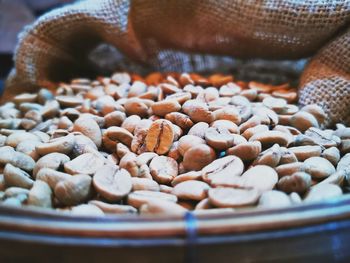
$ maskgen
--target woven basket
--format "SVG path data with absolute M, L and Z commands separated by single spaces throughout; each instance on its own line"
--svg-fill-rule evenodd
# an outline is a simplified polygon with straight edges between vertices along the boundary
M 340 198 L 321 203 L 297 206 L 283 209 L 237 212 L 211 215 L 195 216 L 191 213 L 186 214 L 184 218 L 159 216 L 155 217 L 135 216 L 86 217 L 79 217 L 26 208 L 0 207 L 0 262 L 153 262 L 292 262 L 317 262 L 346 261 L 350 256 L 347 244 L 350 240 L 350 196 L 346 195 Z

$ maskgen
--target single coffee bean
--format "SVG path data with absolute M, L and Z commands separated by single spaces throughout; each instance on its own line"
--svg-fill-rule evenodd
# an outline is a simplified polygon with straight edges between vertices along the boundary
M 205 139 L 208 145 L 212 147 L 217 150 L 225 150 L 234 145 L 234 136 L 230 133 L 228 129 L 224 128 L 216 127 L 209 127 L 205 132 Z
M 194 180 L 189 180 L 180 183 L 176 185 L 175 186 L 172 193 L 178 197 L 179 199 L 190 200 L 194 200 L 198 201 L 202 200 L 207 197 L 207 191 L 210 189 L 209 185 L 203 182 Z
M 33 174 L 34 178 L 35 178 L 38 172 L 43 168 L 50 168 L 54 170 L 58 170 L 61 167 L 67 162 L 71 160 L 70 159 L 67 155 L 60 153 L 58 153 L 54 152 L 56 153 L 51 153 L 44 156 L 39 159 L 36 163 L 33 170 Z
M 133 177 L 131 178 L 132 182 L 132 189 L 133 191 L 142 190 L 155 191 L 159 191 L 160 189 L 159 184 L 155 181 L 151 179 L 145 178 L 141 178 Z
M 30 205 L 37 206 L 45 208 L 51 208 L 52 206 L 52 193 L 51 189 L 48 184 L 42 181 L 38 180 L 33 184 L 33 186 L 30 190 L 28 196 L 27 204 Z
M 336 171 L 334 167 L 327 159 L 320 157 L 311 157 L 304 161 L 304 168 L 305 172 L 309 173 L 314 179 L 322 179 L 327 177 L 334 173 Z
M 290 134 L 284 133 L 277 131 L 268 131 L 260 133 L 259 133 L 252 136 L 249 140 L 250 141 L 260 141 L 264 147 L 272 145 L 276 143 L 280 145 L 281 146 L 286 146 L 290 145 L 293 141 L 293 137 Z
M 56 185 L 60 182 L 65 181 L 71 178 L 73 176 L 71 175 L 66 173 L 60 172 L 50 168 L 44 168 L 40 169 L 36 176 L 36 179 L 39 180 L 46 182 L 54 191 Z
M 277 185 L 278 189 L 286 193 L 290 193 L 295 192 L 301 194 L 305 193 L 310 187 L 311 185 L 311 178 L 310 174 L 303 172 L 298 172 L 289 176 L 285 176 L 280 179 Z
M 173 100 L 167 99 L 169 100 L 159 101 L 157 102 L 152 105 L 151 108 L 154 114 L 158 115 L 163 117 L 169 113 L 174 112 L 178 112 L 181 108 L 181 106 L 179 102 L 175 100 Z
M 163 200 L 169 202 L 175 203 L 177 202 L 177 198 L 175 195 L 167 193 L 162 192 L 150 191 L 134 191 L 128 195 L 127 202 L 130 205 L 134 207 L 139 208 L 144 204 L 149 202 L 150 201 L 154 201 Z
M 278 175 L 276 171 L 272 168 L 268 166 L 264 165 L 258 165 L 249 169 L 245 172 L 244 172 L 240 178 L 242 179 L 241 187 L 246 188 L 253 188 L 261 192 L 272 190 L 278 181 Z
M 179 139 L 178 146 L 179 153 L 180 153 L 183 157 L 187 150 L 188 150 L 192 147 L 201 144 L 205 144 L 205 140 L 197 136 L 191 135 L 185 135 Z
M 179 175 L 175 177 L 171 183 L 172 186 L 175 186 L 180 183 L 183 182 L 190 180 L 201 180 L 202 175 L 201 171 L 189 171 L 191 172 L 184 173 Z
M 210 203 L 215 207 L 224 208 L 230 208 L 241 207 L 255 204 L 258 200 L 260 196 L 259 192 L 254 189 L 246 189 L 224 188 L 211 188 L 208 193 Z
M 75 138 L 73 134 L 69 134 L 69 135 L 50 140 L 49 142 L 40 144 L 41 145 L 36 146 L 36 150 L 40 155 L 44 155 L 55 152 L 59 153 L 68 154 L 71 152 L 75 144 Z
M 83 204 L 76 206 L 72 207 L 71 211 L 70 211 L 72 215 L 81 216 L 89 216 L 87 217 L 96 216 L 104 216 L 104 212 L 98 207 L 94 205 L 90 204 Z
M 197 123 L 191 127 L 192 128 L 188 131 L 188 135 L 193 135 L 199 137 L 203 139 L 205 138 L 205 132 L 206 130 L 209 126 L 209 124 L 204 122 L 199 122 Z
M 74 131 L 78 131 L 80 132 L 89 138 L 95 143 L 97 147 L 100 147 L 102 142 L 102 136 L 100 128 L 94 119 L 87 117 L 79 117 L 74 123 L 73 129 Z
M 164 154 L 168 152 L 173 142 L 174 138 L 174 134 L 173 125 L 169 121 L 162 119 L 161 119 L 154 122 L 153 123 L 149 129 L 146 138 L 145 137 L 146 143 L 146 147 L 148 151 L 155 152 L 158 154 Z
M 322 149 L 320 146 L 316 145 L 314 146 L 304 146 L 292 147 L 288 149 L 290 151 L 294 153 L 298 160 L 299 161 L 303 161 L 311 157 L 318 157 L 321 155 Z
M 105 165 L 98 170 L 93 177 L 93 184 L 97 192 L 103 197 L 108 200 L 112 202 L 117 201 L 129 194 L 132 189 L 132 182 L 131 177 L 128 171 L 124 169 L 120 168 L 116 166 Z
M 334 184 L 318 184 L 314 186 L 310 188 L 310 190 L 306 195 L 304 199 L 304 202 L 318 202 L 326 200 L 337 197 L 341 195 L 342 195 L 342 189 L 338 186 Z
M 284 193 L 280 191 L 274 190 L 269 190 L 271 191 L 264 192 L 259 199 L 258 207 L 265 208 L 279 208 L 289 206 L 293 203 L 292 202 L 289 196 Z
M 194 125 L 191 119 L 186 115 L 182 113 L 178 112 L 172 112 L 165 115 L 165 119 L 166 119 L 182 128 L 182 129 L 186 129 L 185 130 L 190 128 Z
M 158 157 L 154 157 L 150 163 L 150 171 L 153 178 L 153 179 L 159 183 L 168 184 L 178 175 L 178 166 L 177 162 L 173 159 L 169 157 L 163 156 L 156 156 Z
M 7 165 L 5 164 L 9 163 L 28 172 L 32 171 L 35 164 L 34 160 L 30 157 L 25 154 L 20 152 L 16 152 L 12 147 L 8 146 L 3 146 L 5 147 L 0 147 L 0 164 Z
M 242 143 L 231 148 L 227 149 L 227 152 L 226 150 L 227 155 L 234 155 L 240 158 L 241 160 L 246 161 L 250 161 L 254 160 L 258 157 L 261 152 L 262 147 L 260 142 L 258 141 L 253 141 L 255 142 L 250 142 Z
M 203 180 L 212 186 L 221 185 L 228 185 L 243 173 L 244 165 L 241 159 L 235 156 L 227 156 L 216 160 L 212 162 L 206 166 L 202 169 L 202 174 Z
M 183 165 L 186 170 L 189 171 L 193 170 L 194 171 L 198 171 L 216 159 L 216 154 L 214 150 L 209 146 L 204 144 L 201 144 L 194 146 L 187 150 L 184 155 L 183 158 Z
M 253 165 L 267 165 L 274 168 L 275 167 L 279 164 L 281 157 L 281 152 L 280 147 L 278 144 L 274 144 L 271 148 L 269 148 L 263 152 L 259 154 L 259 155 L 255 161 L 254 160 Z
M 89 175 L 79 174 L 70 177 L 57 183 L 54 188 L 54 192 L 55 196 L 62 204 L 67 205 L 76 205 L 81 203 L 87 201 L 91 194 L 91 183 L 92 179 Z
M 127 205 L 111 204 L 96 200 L 92 200 L 87 203 L 97 207 L 102 210 L 105 214 L 135 214 L 137 213 L 137 209 L 131 206 Z
M 92 175 L 102 167 L 104 163 L 104 161 L 93 153 L 85 153 L 68 162 L 64 163 L 64 170 L 68 173 L 73 175 L 76 174 L 83 174 Z
M 161 200 L 150 200 L 146 203 L 140 206 L 140 213 L 143 214 L 150 214 L 154 215 L 163 214 L 178 216 L 181 216 L 187 212 L 187 209 L 186 209 L 179 205 L 175 203 L 168 201 L 163 200 L 159 199 Z
M 8 163 L 8 165 L 7 163 L 3 172 L 4 179 L 6 186 L 14 186 L 29 189 L 33 186 L 34 181 L 31 178 L 29 174 L 22 170 Z

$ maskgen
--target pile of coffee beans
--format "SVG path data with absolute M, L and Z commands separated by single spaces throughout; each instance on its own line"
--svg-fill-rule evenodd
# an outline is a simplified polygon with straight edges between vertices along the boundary
M 338 123 L 334 129 L 323 129 L 326 116 L 323 109 L 316 105 L 297 107 L 297 91 L 286 84 L 276 86 L 253 82 L 234 81 L 233 76 L 217 74 L 206 77 L 196 74 L 156 73 L 144 77 L 134 74 L 116 73 L 109 77 L 101 77 L 96 80 L 75 79 L 69 84 L 63 83 L 51 90 L 43 88 L 36 93 L 20 94 L 0 107 L 0 205 L 40 207 L 78 215 L 95 215 L 132 213 L 149 214 L 182 214 L 188 211 L 198 214 L 238 211 L 242 209 L 283 207 L 319 201 L 342 195 L 348 185 L 350 157 L 350 128 Z

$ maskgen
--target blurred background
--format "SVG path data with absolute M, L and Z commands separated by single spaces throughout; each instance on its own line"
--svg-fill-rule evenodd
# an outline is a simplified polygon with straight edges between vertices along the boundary
M 12 57 L 14 49 L 16 45 L 18 33 L 22 30 L 24 26 L 34 21 L 36 17 L 53 8 L 58 7 L 73 1 L 74 0 L 0 0 L 0 88 L 3 84 L 3 79 L 7 76 L 13 65 Z
M 75 0 L 0 0 L 0 92 L 3 90 L 4 80 L 13 66 L 13 53 L 16 46 L 18 33 L 22 31 L 25 26 L 32 23 L 37 17 L 54 8 L 73 2 Z M 303 68 L 306 60 L 292 61 L 268 61 L 257 59 L 246 60 L 244 61 L 227 57 L 226 64 L 217 69 L 217 71 L 224 71 L 227 73 L 232 73 L 236 79 L 247 80 L 254 79 L 262 82 L 278 84 L 288 82 L 295 86 L 297 82 L 299 75 Z M 102 69 L 101 74 L 106 75 L 116 70 L 122 65 L 121 60 L 122 56 L 114 47 L 101 43 L 101 45 L 91 52 L 89 58 L 97 64 Z M 126 66 L 121 68 L 121 70 L 129 68 L 137 73 L 137 65 L 131 66 L 128 60 L 124 59 Z

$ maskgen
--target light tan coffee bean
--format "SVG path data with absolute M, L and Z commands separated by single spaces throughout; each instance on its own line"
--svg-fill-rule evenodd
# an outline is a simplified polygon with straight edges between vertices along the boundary
M 119 127 L 112 126 L 105 130 L 103 134 L 103 137 L 107 137 L 110 140 L 115 144 L 120 142 L 129 147 L 130 147 L 133 139 L 133 134 L 127 130 L 123 128 Z M 114 148 L 116 147 L 113 144 Z
M 174 124 L 178 125 L 181 128 L 186 130 L 192 127 L 194 124 L 190 118 L 190 117 L 182 113 L 178 112 L 172 112 L 165 115 L 165 118 Z
M 311 175 L 313 179 L 322 179 L 327 177 L 334 173 L 336 171 L 334 167 L 327 159 L 320 157 L 311 157 L 304 161 L 304 170 Z
M 307 105 L 301 108 L 301 111 L 303 111 L 307 112 L 311 114 L 316 118 L 318 123 L 321 124 L 326 120 L 327 116 L 323 110 L 322 108 L 315 104 L 311 104 L 313 105 Z
M 214 150 L 209 146 L 204 144 L 201 144 L 194 146 L 187 150 L 184 155 L 183 158 L 183 165 L 186 170 L 189 171 L 193 170 L 194 171 L 198 171 L 216 159 L 216 154 Z
M 315 156 L 319 157 L 320 156 L 322 152 L 322 148 L 320 146 L 316 145 L 312 146 L 301 146 L 288 148 L 288 150 L 294 153 L 298 160 L 299 161 L 303 161 L 311 157 L 315 157 Z
M 120 168 L 116 166 L 105 165 L 105 166 L 99 168 L 93 177 L 93 184 L 97 192 L 106 199 L 110 201 L 117 201 L 129 194 L 132 189 L 132 182 L 131 177 L 128 171 Z
M 203 139 L 205 138 L 205 132 L 206 130 L 209 126 L 209 124 L 204 122 L 199 122 L 197 123 L 191 127 L 192 128 L 188 131 L 188 135 L 193 135 L 199 137 Z
M 72 207 L 71 211 L 70 211 L 72 215 L 81 216 L 93 217 L 98 216 L 96 217 L 104 216 L 104 212 L 98 207 L 94 205 L 90 204 L 83 204 L 76 206 Z
M 268 166 L 264 165 L 258 165 L 249 169 L 245 172 L 244 172 L 240 178 L 242 182 L 241 183 L 241 187 L 246 188 L 253 188 L 261 192 L 272 190 L 278 181 L 278 175 L 276 171 L 272 168 Z
M 51 153 L 42 157 L 36 162 L 33 170 L 33 174 L 34 178 L 35 178 L 40 169 L 45 168 L 50 168 L 56 170 L 57 170 L 67 162 L 71 160 L 70 159 L 67 155 L 60 153 Z
M 213 114 L 209 109 L 206 103 L 196 100 L 188 100 L 183 104 L 182 108 L 183 112 L 189 116 L 193 122 L 204 122 L 209 123 L 213 122 L 215 118 Z
M 51 208 L 52 206 L 52 193 L 51 189 L 48 184 L 42 181 L 38 180 L 34 182 L 33 186 L 30 190 L 28 196 L 27 204 L 30 205 L 47 208 Z
M 345 155 L 340 159 L 340 160 L 337 165 L 337 171 L 340 171 L 346 169 L 350 166 L 350 153 L 349 153 Z
M 40 157 L 38 153 L 36 151 L 36 146 L 40 144 L 40 142 L 38 141 L 23 141 L 17 145 L 16 150 L 17 152 L 21 152 L 29 156 L 34 160 L 37 161 Z
M 225 128 L 215 127 L 209 127 L 205 132 L 205 139 L 208 145 L 212 147 L 217 150 L 225 150 L 234 145 L 234 137 L 230 132 L 229 130 Z
M 125 102 L 124 107 L 127 115 L 137 115 L 141 117 L 145 117 L 148 115 L 148 111 L 149 107 L 145 104 L 143 100 L 138 98 L 130 98 Z
M 106 214 L 135 214 L 137 213 L 137 209 L 131 206 L 127 205 L 111 204 L 96 200 L 92 200 L 87 203 L 93 205 L 99 208 Z
M 79 117 L 74 123 L 73 129 L 74 131 L 78 131 L 80 132 L 89 138 L 94 142 L 97 147 L 100 147 L 102 142 L 102 134 L 100 128 L 94 119 L 87 117 Z
M 149 214 L 156 215 L 163 214 L 177 216 L 181 216 L 187 212 L 187 209 L 175 203 L 169 201 L 161 200 L 150 200 L 146 203 L 141 205 L 140 210 L 140 214 Z
M 27 200 L 29 192 L 29 189 L 18 187 L 8 187 L 4 192 L 4 198 L 16 197 L 17 199 L 20 196 L 26 196 L 21 200 L 25 201 Z M 20 197 L 19 199 L 21 199 Z
M 64 163 L 64 168 L 65 172 L 66 172 L 73 175 L 76 174 L 83 174 L 92 175 L 102 167 L 104 163 L 104 161 L 93 153 L 85 153 L 68 162 Z
M 150 201 L 154 201 L 163 200 L 169 202 L 175 203 L 177 202 L 177 198 L 175 195 L 167 193 L 162 192 L 150 191 L 134 191 L 128 195 L 127 202 L 130 205 L 134 207 L 139 208 L 144 204 L 149 202 Z
M 8 163 L 8 165 L 7 163 L 3 172 L 4 180 L 7 187 L 12 186 L 20 187 L 24 188 L 29 189 L 33 186 L 34 181 L 31 178 L 29 174 L 22 170 Z
M 334 173 L 325 179 L 318 183 L 319 184 L 325 184 L 325 183 L 338 185 L 339 186 L 343 186 L 346 179 L 348 180 L 350 172 L 350 171 L 347 167 L 347 169 L 338 171 Z
M 173 100 L 167 99 L 169 100 L 159 101 L 157 102 L 152 105 L 151 108 L 154 114 L 158 115 L 163 117 L 169 113 L 174 112 L 178 112 L 181 108 L 181 106 L 179 102 L 175 100 Z
M 171 185 L 174 186 L 175 186 L 180 183 L 183 182 L 190 180 L 201 180 L 202 175 L 201 171 L 189 171 L 191 172 L 184 173 L 177 176 L 172 180 Z
M 62 204 L 67 205 L 76 205 L 81 203 L 87 201 L 91 194 L 91 183 L 92 179 L 89 175 L 79 174 L 70 177 L 57 183 L 54 189 L 55 196 Z
M 242 119 L 237 108 L 233 106 L 231 107 L 227 107 L 220 109 L 217 110 L 213 112 L 214 118 L 216 120 L 227 120 L 231 121 L 237 125 L 238 125 L 241 123 Z
M 135 133 L 133 139 L 131 143 L 131 150 L 135 153 L 140 154 L 147 151 L 146 146 L 145 140 L 148 133 L 148 128 L 143 128 L 145 129 L 138 129 Z
M 337 197 L 341 195 L 342 195 L 342 189 L 338 186 L 334 184 L 318 184 L 314 186 L 310 188 L 310 190 L 306 195 L 304 199 L 304 202 L 318 202 L 326 200 Z
M 146 164 L 148 165 L 154 157 L 159 156 L 155 153 L 151 152 L 146 152 L 141 154 L 136 157 L 136 161 L 137 165 L 142 166 L 140 165 Z
M 34 141 L 41 142 L 40 138 L 33 134 L 28 132 L 16 132 L 9 135 L 6 140 L 6 145 L 10 146 L 15 148 L 20 143 L 24 141 Z
M 79 97 L 73 96 L 67 96 L 61 95 L 63 96 L 56 96 L 56 99 L 59 103 L 61 107 L 75 107 L 81 105 L 83 103 L 83 99 Z
M 26 172 L 30 172 L 34 169 L 35 162 L 32 158 L 25 154 L 20 152 L 16 152 L 12 147 L 8 146 L 2 146 L 4 147 L 0 147 L 0 164 L 5 165 L 9 163 L 13 165 L 14 166 L 26 171 Z
M 209 185 L 203 182 L 194 180 L 189 180 L 177 184 L 175 185 L 172 193 L 178 197 L 179 199 L 188 200 L 194 200 L 198 201 L 202 200 L 207 197 L 207 192 L 210 188 Z
M 258 200 L 260 196 L 259 192 L 254 189 L 246 189 L 224 188 L 211 188 L 208 193 L 210 203 L 215 207 L 224 208 L 230 208 L 241 207 L 255 204 Z
M 258 141 L 253 141 L 255 142 L 250 142 L 242 143 L 231 148 L 227 149 L 226 154 L 229 155 L 234 155 L 240 158 L 241 160 L 246 161 L 250 161 L 254 160 L 258 157 L 261 152 L 262 147 L 260 142 Z
M 187 150 L 188 150 L 192 147 L 201 144 L 205 144 L 205 140 L 197 136 L 191 135 L 184 135 L 186 136 L 182 136 L 179 140 L 179 143 L 178 148 L 179 152 L 183 157 Z
M 132 184 L 132 190 L 134 191 L 141 190 L 156 191 L 160 191 L 160 189 L 159 184 L 155 181 L 151 179 L 145 178 L 141 178 L 133 177 L 131 178 Z
M 137 163 L 137 158 L 135 154 L 131 152 L 126 154 L 121 158 L 119 165 L 121 169 L 122 168 L 128 171 L 132 177 L 138 177 L 139 175 L 139 166 Z
M 226 129 L 231 133 L 233 133 L 238 134 L 239 132 L 238 126 L 234 123 L 229 120 L 216 120 L 210 124 L 210 127 L 218 128 L 222 128 Z
M 280 191 L 274 190 L 269 190 L 271 191 L 264 192 L 259 199 L 258 207 L 263 208 L 278 208 L 290 206 L 292 203 L 292 202 L 289 196 L 284 193 Z
M 292 163 L 298 162 L 298 160 L 295 154 L 288 148 L 284 147 L 280 147 L 281 158 L 280 159 L 279 165 L 287 164 Z
M 243 173 L 244 165 L 241 159 L 235 156 L 227 156 L 216 160 L 212 162 L 206 166 L 202 169 L 202 176 L 204 181 L 213 186 L 220 185 L 228 185 Z
M 135 128 L 140 121 L 141 120 L 140 116 L 136 115 L 132 115 L 128 117 L 123 121 L 123 122 L 121 127 L 127 130 L 132 133 L 134 133 Z
M 36 176 L 36 179 L 39 180 L 46 182 L 54 191 L 55 186 L 60 182 L 70 179 L 73 176 L 71 175 L 66 173 L 60 172 L 50 168 L 44 168 L 40 169 Z
M 292 162 L 294 163 L 290 163 L 277 166 L 275 169 L 278 174 L 280 178 L 284 176 L 291 175 L 297 172 L 303 172 L 305 171 L 304 164 L 301 162 Z
M 256 125 L 256 126 L 246 129 L 242 135 L 242 136 L 248 140 L 253 136 L 256 134 L 262 133 L 268 131 L 269 131 L 269 127 L 266 125 Z
M 174 138 L 174 131 L 172 123 L 167 120 L 161 119 L 152 123 L 152 124 L 148 131 L 147 135 L 145 139 L 146 143 L 146 147 L 148 151 L 155 152 L 158 154 L 164 154 L 168 152 L 173 142 Z
M 293 137 L 289 134 L 284 133 L 277 131 L 265 131 L 267 132 L 258 133 L 252 136 L 249 140 L 250 141 L 259 141 L 262 143 L 263 147 L 267 147 L 277 143 L 281 146 L 286 146 L 290 145 L 293 141 Z
M 286 193 L 290 193 L 295 192 L 300 194 L 304 194 L 311 186 L 311 175 L 307 173 L 303 172 L 298 172 L 289 176 L 285 176 L 280 179 L 277 185 L 278 189 Z
M 44 155 L 55 152 L 59 153 L 68 154 L 71 152 L 75 144 L 75 138 L 73 134 L 69 134 L 69 135 L 50 140 L 49 142 L 40 144 L 41 145 L 36 146 L 36 150 L 40 155 Z
M 279 164 L 281 157 L 281 152 L 280 147 L 278 144 L 274 144 L 271 148 L 269 148 L 263 152 L 261 152 L 257 158 L 253 163 L 253 165 L 267 165 L 273 168 L 277 166 Z
M 300 111 L 298 112 L 292 116 L 291 123 L 292 127 L 293 126 L 302 132 L 303 132 L 310 128 L 311 127 L 316 127 L 317 129 L 318 125 L 319 127 L 317 119 L 311 114 L 305 111 Z
M 159 183 L 165 184 L 169 184 L 178 174 L 178 166 L 177 162 L 173 159 L 169 157 L 163 156 L 158 156 L 153 158 L 149 165 L 151 173 L 153 179 Z

